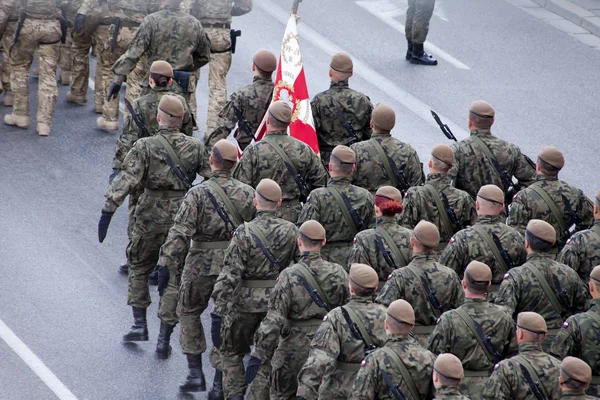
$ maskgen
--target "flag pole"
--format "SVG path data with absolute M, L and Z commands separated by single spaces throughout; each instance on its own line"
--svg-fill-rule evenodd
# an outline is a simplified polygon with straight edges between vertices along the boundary
M 292 7 L 292 11 L 290 12 L 294 15 L 297 15 L 297 10 L 298 12 L 299 3 L 303 0 L 294 0 Z

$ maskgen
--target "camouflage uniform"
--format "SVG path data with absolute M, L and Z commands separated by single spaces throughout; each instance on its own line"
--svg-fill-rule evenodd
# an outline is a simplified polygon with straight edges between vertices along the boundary
M 258 211 L 256 218 L 251 223 L 238 227 L 226 252 L 222 271 L 217 279 L 214 290 L 215 305 L 213 313 L 222 316 L 220 359 L 223 375 L 223 385 L 226 398 L 237 395 L 243 396 L 245 390 L 243 358 L 249 353 L 255 332 L 266 315 L 269 298 L 279 273 L 299 258 L 299 250 L 296 242 L 298 234 L 297 228 L 290 222 L 277 218 L 275 211 Z M 273 263 L 268 260 L 249 233 L 250 228 L 261 231 L 271 245 L 263 244 L 265 247 L 269 247 L 279 263 Z M 255 395 L 254 390 L 266 389 L 256 382 L 252 387 L 251 396 Z
M 262 322 L 255 336 L 255 346 L 252 355 L 263 361 L 272 360 L 270 399 L 287 399 L 295 397 L 297 386 L 296 377 L 308 357 L 310 342 L 327 311 L 314 303 L 306 289 L 300 281 L 299 266 L 295 265 L 282 271 L 271 295 L 267 316 Z M 318 252 L 304 252 L 299 262 L 307 268 L 328 298 L 329 307 L 334 308 L 346 303 L 350 296 L 348 289 L 348 274 L 340 265 L 324 261 Z
M 349 178 L 332 177 L 325 188 L 314 189 L 311 193 L 303 207 L 298 219 L 298 225 L 309 220 L 317 220 L 325 228 L 327 241 L 321 252 L 323 259 L 346 267 L 349 252 L 352 245 L 352 241 L 357 232 L 374 225 L 374 198 L 367 190 L 350 184 Z M 349 226 L 341 207 L 348 207 L 344 204 L 340 205 L 333 194 L 333 190 L 338 190 L 342 196 L 346 196 L 351 206 L 357 213 L 359 219 L 363 222 L 363 227 L 357 226 L 355 221 Z
M 599 397 L 594 396 L 590 396 L 583 394 L 581 394 L 577 391 L 564 391 L 561 397 L 560 396 L 560 400 L 595 400 Z
M 378 349 L 366 357 L 355 379 L 349 400 L 389 400 L 396 399 L 381 375 L 381 371 L 387 372 L 392 380 L 404 395 L 408 396 L 410 392 L 399 370 L 395 366 L 395 362 L 382 349 Z M 436 356 L 429 351 L 421 347 L 414 339 L 407 335 L 393 334 L 388 337 L 384 347 L 388 348 L 398 354 L 409 373 L 419 393 L 421 399 L 431 399 L 434 392 L 432 381 L 433 366 Z
M 61 84 L 70 84 L 70 78 L 73 65 L 72 66 L 73 57 L 72 59 L 71 49 L 74 37 L 73 27 L 78 9 L 82 6 L 83 0 L 63 0 L 62 5 L 63 16 L 68 20 L 68 29 L 65 41 L 65 43 L 60 45 L 59 62 L 59 66 L 61 69 Z
M 0 5 L 0 38 L 3 52 L 2 57 L 0 80 L 4 91 L 5 99 L 13 96 L 10 81 L 10 75 L 13 68 L 9 54 L 10 48 L 12 44 L 19 16 L 18 0 L 8 0 L 2 2 Z
M 464 378 L 460 385 L 460 390 L 462 394 L 473 399 L 481 399 L 484 384 L 489 377 L 478 375 L 483 372 L 492 370 L 494 362 L 489 360 L 477 340 L 455 310 L 451 310 L 444 313 L 438 320 L 436 328 L 429 338 L 428 347 L 434 354 L 451 353 L 458 357 L 462 362 L 465 374 Z M 515 324 L 510 315 L 504 308 L 490 303 L 485 300 L 466 298 L 464 304 L 458 308 L 463 310 L 475 321 L 480 325 L 485 335 L 491 337 L 491 342 L 498 353 L 503 357 L 516 350 L 515 329 Z
M 595 266 L 600 265 L 600 220 L 595 220 L 593 225 L 590 229 L 578 232 L 569 238 L 557 258 L 557 261 L 569 266 L 576 271 L 584 282 L 588 282 L 591 271 Z
M 324 318 L 322 323 L 313 337 L 308 358 L 298 376 L 298 390 L 297 395 L 306 399 L 333 400 L 347 400 L 350 394 L 355 377 L 360 368 L 360 363 L 364 357 L 363 342 L 355 338 L 352 334 L 347 323 L 342 314 L 341 306 L 329 312 Z M 363 325 L 370 335 L 377 347 L 383 346 L 386 339 L 384 324 L 387 312 L 386 308 L 378 304 L 374 304 L 369 297 L 360 297 L 353 295 L 345 308 L 352 308 L 361 319 Z
M 366 140 L 371 137 L 370 123 L 373 106 L 368 96 L 350 88 L 348 80 L 331 82 L 329 89 L 317 94 L 310 103 L 322 161 L 326 167 L 329 162 L 330 155 L 334 147 L 341 144 L 349 146 L 357 141 Z M 346 121 L 351 124 L 357 137 L 352 136 L 347 130 L 337 110 L 342 112 Z
M 519 355 L 502 361 L 496 365 L 492 374 L 486 383 L 483 393 L 483 400 L 535 400 L 536 398 L 530 385 L 524 377 L 521 368 L 521 363 L 518 358 L 524 358 L 532 367 L 539 379 L 532 378 L 541 385 L 547 394 L 549 399 L 556 399 L 560 397 L 561 390 L 559 384 L 560 360 L 544 352 L 541 343 L 529 342 L 519 343 Z
M 278 183 L 282 191 L 282 204 L 277 211 L 277 217 L 296 223 L 301 207 L 299 200 L 300 190 L 280 157 L 264 139 L 249 146 L 236 166 L 233 173 L 235 178 L 252 186 L 256 187 L 261 180 L 267 178 L 271 179 Z M 327 174 L 318 157 L 308 145 L 288 135 L 286 130 L 280 131 L 271 131 L 267 135 L 275 144 L 283 149 L 293 163 L 297 173 L 302 176 L 310 189 L 326 186 Z
M 469 400 L 471 399 L 461 394 L 459 388 L 454 386 L 443 386 L 436 390 L 436 395 L 433 400 Z
M 413 43 L 421 44 L 425 42 L 429 29 L 430 18 L 432 17 L 435 5 L 435 0 L 408 0 L 408 7 L 406 12 L 405 33 L 407 40 Z

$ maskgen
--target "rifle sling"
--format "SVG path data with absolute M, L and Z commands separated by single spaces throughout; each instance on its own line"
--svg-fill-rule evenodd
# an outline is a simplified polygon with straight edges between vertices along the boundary
M 446 231 L 446 237 L 450 237 L 453 235 L 453 231 L 451 222 L 447 212 L 441 198 L 439 194 L 433 185 L 429 184 L 426 184 L 423 186 L 430 195 L 434 201 L 438 210 L 441 219 L 442 225 L 442 229 Z
M 413 379 L 412 378 L 408 370 L 400 357 L 392 348 L 385 346 L 381 348 L 384 353 L 390 357 L 393 363 L 401 374 L 402 378 L 408 389 L 410 396 L 413 400 L 419 400 L 421 397 Z
M 321 287 L 316 280 L 313 275 L 310 271 L 302 262 L 297 265 L 297 272 L 307 281 L 309 285 L 312 289 L 317 291 L 322 300 L 325 301 L 328 307 L 332 307 L 332 303 L 326 293 Z
M 502 173 L 498 170 L 497 166 L 501 168 L 496 159 L 491 152 L 489 148 L 482 139 L 475 135 L 471 136 L 475 145 L 483 152 L 485 156 L 492 165 L 497 174 L 498 178 L 503 188 L 504 184 L 502 180 Z
M 363 324 L 361 320 L 353 309 L 347 305 L 341 307 L 346 310 L 352 322 L 356 324 L 363 338 L 368 346 L 374 346 L 374 342 L 371 336 L 368 331 Z
M 394 187 L 398 188 L 399 183 L 396 176 L 393 171 L 391 164 L 388 157 L 385 152 L 381 144 L 378 140 L 374 139 L 372 141 L 374 144 L 374 148 L 377 154 L 382 161 L 384 167 L 386 172 Z
M 496 244 L 488 231 L 481 225 L 477 224 L 472 226 L 473 230 L 481 237 L 492 252 L 497 264 L 502 270 L 502 276 L 509 270 L 509 267 L 500 253 L 500 250 Z
M 395 260 L 398 260 L 402 262 L 402 265 L 406 266 L 408 263 L 407 259 L 398 247 L 392 237 L 387 230 L 382 227 L 378 226 L 375 230 L 383 239 L 392 253 Z
M 263 137 L 262 141 L 266 143 L 278 154 L 285 164 L 289 166 L 294 175 L 301 176 L 299 175 L 295 165 L 286 153 L 280 146 L 273 142 L 273 137 L 267 134 Z M 298 186 L 300 193 L 302 193 L 302 187 Z M 294 179 L 297 185 L 299 183 Z
M 479 345 L 484 352 L 489 361 L 493 364 L 497 363 L 496 362 L 493 356 L 485 345 L 484 340 L 478 332 L 478 331 L 473 320 L 463 309 L 457 308 L 455 310 L 459 317 L 467 326 L 476 339 Z
M 561 235 L 568 232 L 568 227 L 564 219 L 563 215 L 555 202 L 551 198 L 545 190 L 538 184 L 535 183 L 529 186 L 546 204 L 550 210 L 554 218 L 558 224 L 561 231 Z
M 546 296 L 550 302 L 556 313 L 562 317 L 563 313 L 563 308 L 561 303 L 555 291 L 551 287 L 544 274 L 536 266 L 531 263 L 526 263 L 524 266 L 532 272 L 536 279 L 539 283 Z
M 236 227 L 240 225 L 244 222 L 237 208 L 233 204 L 227 195 L 221 187 L 215 182 L 211 180 L 204 181 L 208 187 L 213 191 L 225 206 L 228 215 L 230 215 Z
M 339 190 L 333 186 L 328 186 L 331 190 L 330 192 L 333 196 L 341 211 L 342 211 L 342 215 L 345 221 L 349 227 L 352 233 L 352 237 L 356 236 L 358 232 L 358 227 L 355 222 L 350 213 L 350 211 L 346 205 Z
M 190 172 L 189 173 L 190 169 L 188 165 L 183 163 L 182 161 L 175 152 L 173 148 L 167 139 L 161 134 L 158 134 L 154 136 L 156 139 L 162 146 L 166 151 L 171 158 L 175 163 L 175 164 L 180 166 L 186 176 L 189 176 Z
M 437 319 L 441 315 L 441 311 L 434 306 L 429 297 L 430 293 L 422 282 L 427 279 L 420 269 L 414 265 L 410 264 L 406 266 L 407 269 L 419 283 L 422 290 L 428 303 L 429 303 L 432 310 Z
M 244 224 L 246 235 L 252 238 L 252 234 L 262 243 L 263 247 L 259 246 L 255 239 L 256 244 L 260 249 L 263 254 L 268 261 L 271 262 L 269 254 L 270 251 L 272 256 L 271 248 L 271 244 L 260 229 L 256 226 L 252 227 L 249 223 L 245 222 Z
M 551 398 L 548 395 L 547 391 L 540 379 L 538 374 L 528 360 L 524 357 L 520 355 L 515 356 L 515 360 L 526 369 L 529 373 L 534 382 L 540 383 L 538 384 L 545 398 L 547 399 Z M 532 392 L 534 391 L 532 387 Z

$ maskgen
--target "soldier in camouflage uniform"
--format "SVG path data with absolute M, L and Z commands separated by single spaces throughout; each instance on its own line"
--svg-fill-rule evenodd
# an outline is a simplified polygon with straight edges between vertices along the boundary
M 267 50 L 260 50 L 253 56 L 252 72 L 254 77 L 252 84 L 240 89 L 232 94 L 229 101 L 222 109 L 219 114 L 215 130 L 207 131 L 205 137 L 205 145 L 210 148 L 217 140 L 227 138 L 236 125 L 239 124 L 234 135 L 242 151 L 250 144 L 253 138 L 246 133 L 240 128 L 236 108 L 238 109 L 248 126 L 250 133 L 254 136 L 271 102 L 274 86 L 272 79 L 272 73 L 277 69 L 277 60 L 274 54 Z
M 165 95 L 161 99 L 157 116 L 159 130 L 155 136 L 139 139 L 126 157 L 119 173 L 107 189 L 106 199 L 98 229 L 100 243 L 104 240 L 112 216 L 128 195 L 140 185 L 144 186 L 144 191 L 136 207 L 135 224 L 127 250 L 128 260 L 130 264 L 129 273 L 128 304 L 133 308 L 134 322 L 131 331 L 124 336 L 124 341 L 148 341 L 148 332 L 146 318 L 146 310 L 151 302 L 148 284 L 148 276 L 157 264 L 160 248 L 167 236 L 173 221 L 189 185 L 188 181 L 193 181 L 197 173 L 207 177 L 208 163 L 204 146 L 198 139 L 186 136 L 178 130 L 184 114 L 184 107 L 181 101 L 173 96 Z M 172 152 L 186 177 L 186 183 L 178 176 L 164 159 Z
M 446 145 L 436 145 L 432 151 L 428 166 L 430 171 L 424 186 L 412 187 L 406 192 L 403 204 L 403 211 L 400 217 L 400 224 L 411 229 L 422 219 L 433 223 L 437 226 L 440 233 L 440 244 L 439 249 L 443 250 L 452 236 L 457 232 L 475 223 L 477 217 L 474 200 L 467 193 L 452 186 L 448 174 L 454 160 L 452 149 Z
M 312 219 L 319 221 L 324 227 L 329 239 L 321 251 L 323 259 L 346 267 L 349 252 L 352 246 L 352 241 L 357 233 L 374 225 L 374 198 L 367 190 L 350 184 L 350 178 L 355 168 L 355 154 L 348 146 L 338 145 L 333 150 L 330 157 L 329 166 L 330 178 L 325 188 L 314 189 L 305 203 L 298 219 L 299 224 Z
M 217 279 L 213 295 L 215 302 L 213 313 L 214 325 L 211 329 L 213 335 L 219 335 L 216 331 L 220 331 L 220 361 L 223 372 L 223 388 L 227 399 L 242 400 L 245 390 L 243 357 L 249 353 L 255 332 L 266 315 L 269 298 L 280 272 L 298 260 L 300 256 L 297 241 L 298 230 L 294 224 L 276 217 L 276 209 L 281 205 L 282 193 L 280 187 L 271 179 L 264 179 L 257 185 L 254 203 L 258 211 L 256 218 L 252 222 L 242 225 L 237 229 L 225 255 L 222 271 Z M 271 366 L 267 363 L 263 365 L 259 382 L 252 386 L 249 396 L 252 399 L 268 399 L 268 371 Z
M 272 360 L 270 399 L 280 400 L 294 398 L 297 390 L 297 375 L 308 357 L 310 342 L 328 311 L 346 303 L 350 296 L 348 289 L 348 275 L 341 265 L 328 262 L 321 258 L 320 251 L 326 241 L 326 232 L 322 225 L 312 219 L 303 223 L 299 232 L 298 245 L 302 255 L 299 263 L 282 271 L 272 292 L 267 315 L 261 324 L 255 336 L 255 345 L 249 364 L 256 364 L 254 370 L 247 368 L 246 375 L 248 384 L 260 363 Z M 322 294 L 322 303 L 318 304 L 312 299 L 309 289 Z
M 515 334 L 515 324 L 510 315 L 504 308 L 488 302 L 486 298 L 487 290 L 491 284 L 492 272 L 488 266 L 478 261 L 472 261 L 466 268 L 462 284 L 465 295 L 465 303 L 456 309 L 445 312 L 438 320 L 436 328 L 429 338 L 428 347 L 433 353 L 438 354 L 449 352 L 457 356 L 462 362 L 464 370 L 464 380 L 460 383 L 461 394 L 474 399 L 481 399 L 483 385 L 487 380 L 494 365 L 516 349 Z M 489 349 L 484 345 L 484 340 L 488 343 Z
M 247 147 L 240 161 L 236 166 L 233 173 L 235 178 L 254 187 L 263 179 L 267 178 L 276 181 L 282 189 L 282 205 L 277 211 L 278 217 L 294 223 L 298 220 L 298 215 L 301 209 L 300 198 L 309 194 L 312 189 L 325 186 L 327 179 L 327 173 L 318 157 L 308 145 L 288 135 L 287 129 L 292 119 L 292 111 L 289 105 L 283 101 L 276 101 L 269 108 L 266 121 L 267 133 L 262 140 Z M 297 176 L 297 180 L 302 180 L 306 188 L 300 189 L 289 169 L 293 170 Z M 282 156 L 286 155 L 289 162 Z
M 355 263 L 361 263 L 369 265 L 377 271 L 380 282 L 379 287 L 382 288 L 390 274 L 397 268 L 407 266 L 412 256 L 410 241 L 412 231 L 397 224 L 396 215 L 402 211 L 402 196 L 399 190 L 390 186 L 383 186 L 376 191 L 375 199 L 376 228 L 362 231 L 355 236 L 353 246 L 348 257 L 348 265 Z
M 373 111 L 370 124 L 374 135 L 368 140 L 351 145 L 357 156 L 357 167 L 352 179 L 353 183 L 368 190 L 373 193 L 381 186 L 389 185 L 397 188 L 405 193 L 409 187 L 420 185 L 424 182 L 423 168 L 416 151 L 412 146 L 393 137 L 391 132 L 395 125 L 395 113 L 392 108 L 382 103 L 378 103 Z
M 389 400 L 398 398 L 393 394 L 382 374 L 387 374 L 395 386 L 407 398 L 418 400 L 432 399 L 434 388 L 431 380 L 435 355 L 418 344 L 410 335 L 415 325 L 415 313 L 411 304 L 404 300 L 396 300 L 388 306 L 385 324 L 387 340 L 383 348 L 377 349 L 366 357 L 362 363 L 355 379 L 349 400 Z M 408 373 L 406 376 L 400 364 L 401 362 Z
M 458 275 L 452 270 L 437 262 L 434 251 L 438 247 L 440 235 L 436 225 L 422 220 L 415 228 L 410 240 L 413 256 L 409 264 L 405 267 L 394 270 L 390 275 L 385 285 L 377 297 L 376 301 L 386 306 L 391 304 L 394 300 L 401 299 L 407 300 L 416 310 L 416 325 L 413 334 L 422 345 L 426 345 L 429 334 L 433 332 L 437 318 L 444 312 L 458 307 L 464 303 L 464 295 Z
M 436 393 L 434 400 L 468 400 L 470 399 L 460 393 L 459 385 L 464 377 L 464 372 L 461 361 L 454 355 L 450 353 L 444 353 L 437 356 L 433 368 L 433 373 L 432 378 Z
M 67 32 L 64 43 L 60 44 L 59 59 L 58 65 L 60 68 L 60 75 L 59 80 L 62 85 L 70 85 L 72 66 L 72 60 L 71 49 L 73 41 L 73 28 L 77 12 L 84 0 L 63 0 L 61 6 L 62 15 L 68 24 Z
M 563 324 L 552 344 L 550 352 L 557 357 L 562 358 L 569 356 L 577 357 L 581 359 L 591 366 L 594 374 L 593 380 L 588 390 L 588 394 L 598 397 L 600 397 L 600 266 L 596 266 L 591 272 L 588 285 L 592 299 L 590 303 L 590 308 L 585 312 L 569 317 Z
M 483 393 L 483 400 L 537 400 L 534 389 L 533 382 L 538 383 L 538 389 L 549 399 L 557 399 L 560 395 L 560 389 L 558 383 L 560 361 L 554 357 L 544 352 L 541 343 L 545 339 L 547 331 L 546 322 L 542 316 L 533 312 L 523 312 L 518 315 L 517 322 L 516 336 L 519 349 L 519 354 L 509 359 L 505 359 L 496 365 L 492 374 L 486 383 Z M 525 372 L 532 378 L 527 378 Z
M 373 108 L 369 97 L 350 88 L 348 82 L 353 73 L 353 63 L 349 55 L 341 52 L 333 56 L 330 64 L 329 75 L 331 82 L 329 90 L 316 94 L 311 103 L 311 108 L 320 151 L 320 155 L 324 166 L 327 167 L 330 155 L 334 147 L 341 144 L 349 146 L 354 143 L 369 139 L 371 134 L 370 120 Z
M 379 279 L 375 270 L 365 264 L 353 264 L 350 268 L 349 278 L 350 300 L 346 305 L 334 309 L 325 316 L 322 323 L 313 337 L 308 358 L 298 375 L 298 384 L 297 399 L 342 400 L 347 400 L 350 394 L 355 377 L 361 366 L 361 361 L 366 353 L 377 347 L 381 347 L 385 343 L 386 337 L 384 322 L 386 317 L 386 308 L 372 301 L 373 294 L 377 291 Z M 364 338 L 371 348 L 366 348 L 361 339 L 351 330 L 348 320 L 359 326 L 358 330 L 364 332 Z
M 428 34 L 430 20 L 433 14 L 435 4 L 435 0 L 407 0 L 408 7 L 406 11 L 405 31 L 405 35 L 408 45 L 408 49 L 406 55 L 406 60 L 414 64 L 423 65 L 428 65 L 432 66 L 437 65 L 437 60 L 425 52 L 424 47 L 424 43 Z
M 19 17 L 19 13 L 18 0 L 8 0 L 0 2 L 0 38 L 2 49 L 2 58 L 0 78 L 0 85 L 4 92 L 3 101 L 3 105 L 7 107 L 12 107 L 14 98 L 14 95 L 11 88 L 10 76 L 12 69 L 10 54 L 10 50 L 13 40 Z
M 562 393 L 560 400 L 590 400 L 597 399 L 597 396 L 587 395 L 585 393 L 588 386 L 592 380 L 592 372 L 590 366 L 583 361 L 574 357 L 567 357 L 561 362 L 559 381 Z

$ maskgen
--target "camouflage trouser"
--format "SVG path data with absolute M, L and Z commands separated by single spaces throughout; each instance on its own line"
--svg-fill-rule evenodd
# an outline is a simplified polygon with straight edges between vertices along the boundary
M 188 91 L 190 92 L 187 94 L 182 93 L 182 95 L 188 102 L 189 107 L 197 126 L 198 123 L 197 110 L 196 89 L 200 74 L 200 70 L 196 71 L 192 72 L 190 77 Z
M 465 376 L 459 385 L 460 391 L 463 395 L 471 399 L 481 399 L 482 397 L 484 387 L 489 377 L 469 377 Z
M 322 258 L 327 261 L 338 264 L 347 269 L 348 256 L 353 245 L 352 241 L 345 243 L 340 242 L 334 243 L 328 243 L 322 248 L 321 253 Z
M 164 322 L 169 325 L 176 325 L 180 322 L 177 313 L 177 309 L 181 279 L 181 273 L 174 271 L 170 271 L 170 276 L 167 288 L 160 298 L 159 306 L 157 316 Z
M 92 35 L 80 35 L 74 34 L 72 39 L 71 54 L 72 61 L 70 90 L 73 95 L 87 97 L 88 84 L 89 78 L 89 55 L 92 42 Z M 102 79 L 101 68 L 96 67 L 95 86 L 96 92 L 102 89 Z M 102 102 L 96 103 L 94 104 L 102 105 Z
M 64 72 L 72 72 L 72 58 L 71 49 L 73 41 L 73 30 L 70 26 L 67 31 L 66 39 L 64 45 L 62 42 L 60 45 L 59 58 L 59 62 L 58 64 L 61 69 L 61 74 Z
M 209 96 L 206 132 L 211 132 L 215 129 L 219 114 L 227 102 L 227 92 L 226 77 L 231 65 L 232 57 L 232 53 L 226 50 L 230 49 L 231 43 L 230 28 L 217 28 L 205 27 L 205 31 L 211 43 L 211 53 L 209 65 Z
M 425 42 L 429 29 L 430 18 L 432 17 L 435 5 L 435 0 L 408 0 L 408 7 L 406 14 L 405 34 L 407 40 L 417 44 L 421 44 Z
M 10 75 L 13 68 L 12 65 L 11 59 L 9 56 L 9 52 L 15 32 L 17 24 L 16 22 L 8 22 L 6 26 L 4 35 L 3 35 L 1 44 L 3 48 L 2 63 L 2 72 L 0 76 L 1 82 L 5 93 L 9 94 L 11 91 Z
M 37 123 L 51 124 L 58 97 L 58 88 L 56 80 L 56 72 L 59 56 L 59 43 L 61 36 L 59 20 L 42 20 L 27 18 L 24 23 L 18 41 L 12 48 L 10 53 L 13 69 L 11 76 L 11 88 L 14 93 L 13 114 L 21 116 L 30 116 L 29 95 L 29 71 L 31 67 L 35 50 L 39 48 L 39 77 Z
M 217 276 L 201 276 L 193 266 L 185 266 L 181 281 L 180 294 L 177 306 L 177 312 L 180 322 L 180 342 L 183 354 L 191 354 L 196 355 L 204 353 L 207 349 L 205 334 L 202 324 L 201 315 L 207 307 L 216 281 Z
M 137 188 L 131 191 L 129 195 L 128 206 L 128 226 L 127 231 L 128 237 L 131 241 L 133 231 L 135 226 L 135 222 L 136 220 L 135 215 L 136 207 L 140 197 L 144 190 L 142 186 L 141 188 Z
M 295 224 L 297 222 L 302 206 L 297 200 L 293 200 L 291 201 L 286 201 L 282 202 L 281 206 L 276 210 L 276 217 L 286 220 Z

